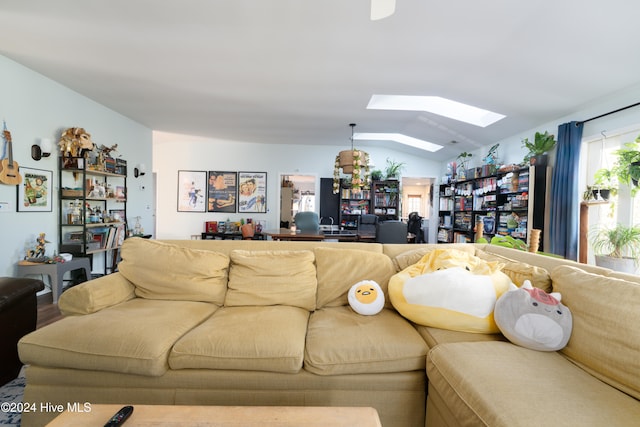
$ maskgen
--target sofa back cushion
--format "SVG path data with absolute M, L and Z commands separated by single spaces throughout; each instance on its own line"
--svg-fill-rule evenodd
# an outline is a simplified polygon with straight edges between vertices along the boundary
M 122 261 L 118 264 L 119 272 L 135 286 L 136 296 L 149 299 L 196 301 L 210 302 L 219 305 L 223 304 L 227 286 L 227 274 L 229 262 L 229 257 L 217 252 L 183 248 L 176 245 L 140 238 L 133 238 L 125 240 L 121 250 Z
M 640 311 L 640 284 L 585 272 L 575 267 L 561 266 L 554 269 L 551 274 L 555 292 L 561 292 L 562 302 L 571 310 L 573 318 L 573 331 L 568 344 L 562 351 L 567 357 L 596 377 L 634 397 L 640 399 Z
M 388 295 L 388 282 L 391 276 L 396 272 L 391 260 L 388 256 L 381 253 L 374 253 L 357 249 L 340 249 L 320 247 L 315 249 L 318 285 L 316 308 L 320 308 L 328 306 L 341 306 L 348 305 L 348 291 L 355 284 L 363 280 L 373 280 L 379 284 L 385 295 L 385 307 L 391 307 Z
M 317 287 L 316 270 L 314 263 L 314 253 L 310 251 L 255 251 L 235 250 L 230 253 L 231 262 L 229 274 L 228 290 L 225 301 L 225 306 L 260 306 L 283 305 L 298 307 L 311 311 L 315 308 L 316 291 Z

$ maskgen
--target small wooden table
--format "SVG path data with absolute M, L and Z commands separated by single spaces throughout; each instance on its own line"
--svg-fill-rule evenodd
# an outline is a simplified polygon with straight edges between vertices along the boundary
M 66 272 L 78 270 L 84 270 L 85 280 L 91 280 L 91 266 L 89 258 L 78 258 L 74 257 L 70 261 L 54 263 L 36 263 L 24 261 L 18 262 L 17 269 L 17 276 L 24 277 L 31 275 L 43 274 L 49 276 L 52 294 L 53 303 L 56 304 L 63 289 L 63 277 Z
M 194 426 L 241 427 L 382 427 L 376 409 L 369 407 L 275 407 L 253 406 L 202 406 L 134 405 L 134 410 L 131 416 L 122 426 L 127 427 Z M 46 426 L 52 427 L 80 427 L 103 426 L 123 405 L 92 404 L 89 412 L 64 412 Z

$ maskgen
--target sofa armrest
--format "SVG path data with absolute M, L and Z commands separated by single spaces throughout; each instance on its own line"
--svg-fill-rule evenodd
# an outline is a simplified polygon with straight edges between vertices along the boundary
M 28 278 L 0 277 L 0 311 L 6 310 L 21 300 L 25 296 L 33 294 L 44 289 L 44 284 L 41 280 Z
M 118 271 L 115 273 L 85 282 L 71 288 L 64 292 L 59 299 L 58 306 L 62 314 L 67 315 L 79 315 L 88 314 L 99 311 L 103 309 L 129 300 L 135 298 L 135 286 L 121 275 Z

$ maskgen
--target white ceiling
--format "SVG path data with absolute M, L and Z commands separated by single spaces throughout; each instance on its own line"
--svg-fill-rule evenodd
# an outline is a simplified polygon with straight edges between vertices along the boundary
M 584 105 L 640 82 L 640 37 L 637 24 L 640 2 L 629 0 L 485 0 L 397 0 L 396 14 L 380 21 L 369 20 L 369 0 L 55 0 L 0 0 L 0 53 L 155 130 L 242 141 L 273 143 L 349 145 L 350 122 L 357 123 L 356 132 L 397 132 L 448 146 L 436 154 L 417 154 L 441 161 L 480 146 L 485 146 L 579 110 Z M 369 111 L 365 108 L 372 94 L 437 95 L 505 114 L 507 118 L 485 129 L 424 112 Z M 359 147 L 394 143 L 361 143 Z

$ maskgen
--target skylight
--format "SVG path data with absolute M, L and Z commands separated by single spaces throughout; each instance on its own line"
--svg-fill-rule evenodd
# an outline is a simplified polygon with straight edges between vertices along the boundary
M 398 133 L 354 133 L 353 138 L 355 140 L 366 140 L 373 141 L 371 140 L 386 141 L 394 141 L 409 146 L 432 152 L 440 150 L 443 146 Z
M 394 95 L 373 95 L 367 107 L 368 109 L 418 111 L 424 111 L 461 121 L 481 127 L 486 127 L 506 117 L 507 116 L 490 111 L 444 98 L 435 96 L 416 96 Z

